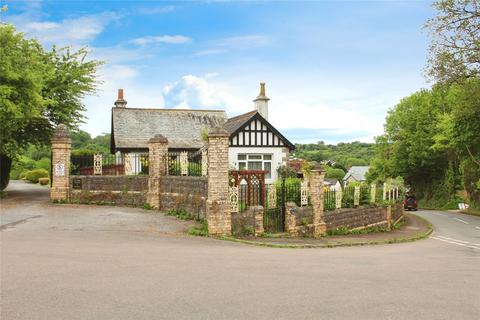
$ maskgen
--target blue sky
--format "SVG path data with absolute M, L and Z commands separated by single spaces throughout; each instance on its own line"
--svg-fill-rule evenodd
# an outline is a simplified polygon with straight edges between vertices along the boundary
M 82 128 L 94 135 L 110 131 L 110 112 L 118 88 L 124 88 L 129 107 L 143 107 L 210 109 L 224 109 L 232 116 L 253 110 L 253 100 L 258 93 L 260 80 L 266 82 L 267 95 L 270 99 L 269 120 L 293 142 L 315 142 L 321 140 L 331 143 L 357 140 L 371 142 L 373 137 L 382 133 L 385 115 L 400 99 L 427 85 L 422 72 L 426 62 L 427 35 L 422 29 L 425 20 L 433 15 L 430 1 L 257 1 L 241 2 L 219 1 L 176 2 L 156 1 L 16 1 L 0 0 L 0 4 L 7 4 L 10 8 L 0 19 L 14 24 L 29 37 L 37 37 L 47 48 L 52 45 L 89 46 L 91 57 L 107 61 L 99 72 L 99 79 L 103 81 L 98 93 L 85 99 L 88 118 Z

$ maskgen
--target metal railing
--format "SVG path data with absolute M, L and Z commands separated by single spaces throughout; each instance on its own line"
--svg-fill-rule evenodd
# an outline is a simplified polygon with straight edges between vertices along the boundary
M 149 172 L 149 159 L 147 154 L 124 154 L 120 155 L 104 154 L 93 154 L 89 155 L 72 155 L 70 161 L 70 173 L 73 175 L 147 175 Z
M 200 176 L 204 175 L 204 171 L 202 171 L 202 155 L 202 151 L 192 152 L 183 151 L 181 152 L 168 152 L 167 163 L 167 175 L 176 176 Z

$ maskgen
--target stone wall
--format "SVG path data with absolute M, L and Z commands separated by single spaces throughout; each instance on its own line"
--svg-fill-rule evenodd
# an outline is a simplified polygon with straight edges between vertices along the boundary
M 403 205 L 402 203 L 398 203 L 400 204 L 392 205 L 392 223 L 393 223 L 400 219 L 403 215 L 404 210 Z
M 358 208 L 347 208 L 325 213 L 324 218 L 327 225 L 327 230 L 333 230 L 341 227 L 345 227 L 349 229 L 354 229 L 361 228 L 373 225 L 388 226 L 387 217 L 387 207 L 360 207 Z
M 347 208 L 324 213 L 323 218 L 326 224 L 327 230 L 333 230 L 344 227 L 348 229 L 360 229 L 372 226 L 379 226 L 390 227 L 387 213 L 388 207 L 359 207 L 357 208 Z M 294 203 L 290 202 L 286 204 L 285 225 L 285 231 L 294 236 L 313 236 L 314 228 L 312 223 L 313 219 L 313 212 L 312 207 L 299 207 Z M 403 216 L 403 207 L 400 203 L 391 207 L 391 223 L 395 222 Z
M 130 191 L 148 191 L 148 176 L 144 175 L 132 176 L 70 176 L 70 190 L 75 191 L 79 190 L 100 191 L 121 191 L 125 192 Z M 77 184 L 79 180 L 81 183 L 81 189 L 76 189 L 72 182 L 75 180 Z
M 193 214 L 198 218 L 206 218 L 206 200 L 208 192 L 208 181 L 206 177 L 178 176 L 162 176 L 160 180 L 160 206 L 162 211 L 167 211 L 173 209 L 183 209 Z
M 70 184 L 70 202 L 75 203 L 90 203 L 116 205 L 123 205 L 141 207 L 146 203 L 146 195 L 148 188 L 148 176 L 143 176 L 71 176 L 69 180 Z
M 73 203 L 94 204 L 113 205 L 128 206 L 139 207 L 143 207 L 146 202 L 146 191 L 141 192 L 139 191 L 131 191 L 127 192 L 121 191 L 109 191 L 101 190 L 103 191 L 75 190 L 71 190 L 70 195 L 70 202 Z
M 264 233 L 263 221 L 264 209 L 262 206 L 251 206 L 245 212 L 240 212 L 232 213 L 232 234 L 236 236 L 243 236 L 254 235 L 256 236 Z
M 206 177 L 186 176 L 162 176 L 160 183 L 160 189 L 162 193 L 179 193 L 192 194 L 199 195 L 206 198 L 208 195 L 208 180 Z

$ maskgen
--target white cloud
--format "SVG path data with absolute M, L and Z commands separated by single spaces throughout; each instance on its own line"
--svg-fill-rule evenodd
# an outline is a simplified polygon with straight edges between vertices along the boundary
M 147 15 L 161 14 L 171 12 L 175 10 L 175 6 L 171 5 L 167 5 L 169 6 L 160 6 L 146 7 L 142 7 L 138 8 L 137 12 L 140 14 Z
M 193 40 L 192 39 L 186 36 L 180 35 L 163 35 L 159 36 L 149 36 L 132 39 L 130 42 L 137 45 L 157 44 L 158 43 L 177 44 L 181 44 L 190 42 Z
M 53 44 L 62 46 L 67 45 L 82 45 L 87 43 L 92 40 L 103 31 L 106 26 L 120 18 L 118 14 L 111 12 L 105 12 L 98 14 L 81 16 L 77 18 L 65 19 L 58 22 L 46 21 L 32 21 L 33 16 L 23 15 L 13 16 L 11 19 L 17 25 L 18 29 L 26 33 L 28 36 L 36 38 L 46 45 Z
M 239 36 L 223 38 L 210 41 L 206 42 L 206 48 L 198 51 L 192 55 L 195 56 L 204 56 L 223 53 L 227 52 L 231 50 L 244 50 L 263 46 L 267 45 L 271 43 L 271 39 L 263 35 L 242 35 L 244 36 Z
M 245 101 L 229 93 L 226 85 L 210 81 L 218 74 L 212 73 L 201 77 L 190 75 L 185 75 L 179 80 L 170 85 L 166 85 L 163 89 L 163 96 L 166 107 L 177 108 L 187 108 L 198 109 L 202 108 L 213 109 L 225 109 L 229 111 L 241 110 L 245 105 Z
M 245 35 L 243 36 L 238 36 L 219 39 L 212 41 L 212 45 L 219 47 L 226 47 L 234 49 L 247 49 L 255 47 L 263 46 L 268 44 L 272 41 L 268 37 L 261 35 Z

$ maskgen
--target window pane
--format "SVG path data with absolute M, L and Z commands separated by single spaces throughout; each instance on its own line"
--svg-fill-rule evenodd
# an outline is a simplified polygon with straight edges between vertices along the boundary
M 272 159 L 272 155 L 270 154 L 265 154 L 264 156 L 263 154 L 263 159 L 266 160 L 271 160 Z
M 262 159 L 262 155 L 248 155 L 248 159 L 255 160 L 260 160 Z
M 267 172 L 265 176 L 266 179 L 270 179 L 271 177 L 271 162 L 264 162 L 264 170 L 268 171 Z
M 246 170 L 246 162 L 239 162 L 238 164 L 239 166 L 238 165 L 239 170 Z
M 249 162 L 248 163 L 248 169 L 251 170 L 262 170 L 262 162 L 260 161 L 251 161 Z
M 244 154 L 238 154 L 238 160 L 246 160 L 246 155 Z

